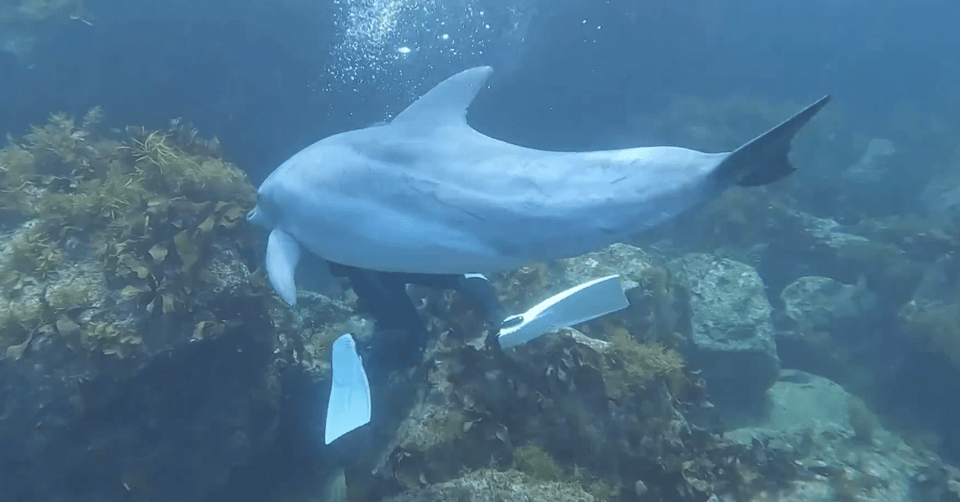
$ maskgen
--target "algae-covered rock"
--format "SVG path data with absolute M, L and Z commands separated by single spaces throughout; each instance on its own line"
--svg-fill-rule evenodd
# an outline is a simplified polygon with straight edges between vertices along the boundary
M 252 185 L 238 168 L 221 157 L 217 142 L 199 140 L 195 131 L 176 121 L 167 132 L 129 128 L 125 137 L 111 138 L 99 135 L 102 113 L 94 108 L 79 125 L 66 115 L 54 115 L 49 123 L 10 143 L 0 153 L 0 200 L 0 240 L 0 377 L 3 425 L 0 429 L 0 462 L 10 467 L 0 472 L 0 498 L 14 500 L 198 500 L 227 482 L 232 470 L 273 439 L 279 405 L 278 379 L 272 360 L 278 332 L 276 302 L 261 273 L 256 234 L 242 218 L 256 197 Z
M 872 309 L 875 297 L 862 287 L 844 284 L 830 278 L 813 276 L 800 278 L 782 291 L 781 296 L 785 306 L 785 314 L 803 328 L 837 331 L 842 330 Z
M 752 267 L 745 264 L 704 254 L 689 254 L 670 263 L 670 268 L 689 286 L 692 317 L 692 336 L 690 346 L 684 355 L 691 364 L 702 369 L 712 396 L 729 401 L 750 401 L 760 397 L 775 382 L 779 369 L 779 364 L 771 319 L 771 308 L 766 296 L 763 282 Z
M 409 492 L 387 499 L 388 502 L 516 502 L 539 501 L 562 502 L 595 502 L 595 498 L 584 490 L 579 484 L 554 481 L 545 482 L 528 476 L 516 471 L 500 471 L 485 469 L 468 473 L 463 476 L 443 483 L 435 484 L 423 489 Z
M 898 305 L 908 300 L 923 274 L 923 267 L 917 260 L 918 256 L 909 254 L 895 244 L 872 240 L 856 233 L 854 228 L 846 227 L 831 219 L 819 218 L 797 211 L 787 211 L 782 214 L 780 221 L 781 233 L 776 239 L 772 239 L 764 254 L 758 269 L 765 282 L 778 299 L 778 292 L 801 277 L 814 276 L 827 277 L 846 284 L 864 283 L 888 304 Z
M 755 500 L 829 502 L 837 500 L 874 500 L 905 502 L 912 500 L 913 478 L 934 458 L 908 446 L 896 435 L 885 430 L 862 402 L 835 383 L 824 378 L 799 371 L 785 370 L 768 393 L 768 405 L 764 415 L 744 420 L 740 427 L 725 434 L 726 438 L 745 445 L 760 441 L 777 451 L 787 452 L 795 457 L 807 474 L 791 482 L 789 488 L 775 495 L 768 495 Z
M 752 490 L 756 480 L 739 479 L 733 466 L 738 462 L 761 471 L 772 469 L 758 485 L 775 487 L 780 477 L 772 472 L 791 469 L 787 457 L 765 457 L 740 446 L 719 443 L 718 439 L 687 419 L 710 407 L 704 398 L 702 381 L 681 367 L 681 359 L 662 348 L 633 341 L 635 348 L 627 351 L 619 333 L 609 342 L 590 338 L 570 328 L 525 344 L 501 356 L 474 349 L 470 342 L 443 335 L 434 352 L 428 354 L 429 384 L 403 422 L 377 468 L 375 478 L 354 480 L 358 485 L 380 484 L 381 492 L 408 491 L 396 500 L 415 500 L 434 496 L 436 486 L 451 486 L 462 472 L 491 466 L 517 469 L 544 487 L 557 483 L 581 487 L 599 500 L 610 500 L 622 490 L 633 491 L 641 478 L 651 500 L 704 500 L 704 495 Z M 651 355 L 636 358 L 630 350 Z M 630 366 L 648 364 L 644 369 Z
M 298 332 L 298 336 L 288 341 L 298 345 L 286 347 L 291 353 L 290 360 L 294 361 L 316 381 L 324 381 L 330 377 L 330 349 L 335 339 L 348 332 L 361 341 L 366 341 L 374 333 L 374 322 L 357 314 L 355 305 L 318 294 L 302 291 L 298 299 L 298 319 L 292 321 L 290 327 Z

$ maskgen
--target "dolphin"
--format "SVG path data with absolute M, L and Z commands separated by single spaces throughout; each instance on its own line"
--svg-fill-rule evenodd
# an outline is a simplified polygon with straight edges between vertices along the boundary
M 466 111 L 493 71 L 485 65 L 462 71 L 441 82 L 387 123 L 332 135 L 303 149 L 281 164 L 259 187 L 257 206 L 248 213 L 248 220 L 269 230 L 267 268 L 270 281 L 280 296 L 291 305 L 296 303 L 294 272 L 302 247 L 325 260 L 375 271 L 450 274 L 505 271 L 535 263 L 579 256 L 624 240 L 715 199 L 731 186 L 762 186 L 781 179 L 796 171 L 787 159 L 793 137 L 831 98 L 826 95 L 784 122 L 731 152 L 707 153 L 678 147 L 662 146 L 579 152 L 544 151 L 516 145 L 484 135 L 467 124 Z

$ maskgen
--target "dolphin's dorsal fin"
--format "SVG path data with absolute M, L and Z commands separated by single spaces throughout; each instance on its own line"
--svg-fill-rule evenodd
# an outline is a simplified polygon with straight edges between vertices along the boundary
M 466 114 L 469 106 L 492 72 L 492 66 L 482 66 L 469 69 L 456 74 L 448 78 L 433 88 L 404 110 L 391 121 L 391 125 L 401 125 L 412 124 L 419 128 L 430 127 L 447 127 L 461 125 L 466 125 Z

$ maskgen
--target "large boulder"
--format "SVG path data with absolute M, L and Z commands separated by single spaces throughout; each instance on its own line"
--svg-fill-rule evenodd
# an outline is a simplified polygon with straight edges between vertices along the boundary
M 865 316 L 870 314 L 876 301 L 875 295 L 861 285 L 848 285 L 827 277 L 811 276 L 803 277 L 786 287 L 781 293 L 785 313 L 798 329 L 811 330 L 823 330 L 837 334 L 852 329 Z
M 763 282 L 753 268 L 746 264 L 705 254 L 692 253 L 671 262 L 669 267 L 689 289 L 692 332 L 689 346 L 683 356 L 694 366 L 702 369 L 711 395 L 725 402 L 756 401 L 776 381 L 780 362 L 777 354 L 771 318 L 771 308 L 766 296 Z
M 874 319 L 877 311 L 877 296 L 866 287 L 863 281 L 855 285 L 844 284 L 828 277 L 810 276 L 801 278 L 787 286 L 780 294 L 784 310 L 775 312 L 776 340 L 782 362 L 785 367 L 803 370 L 843 382 L 853 380 L 860 366 L 852 365 L 849 347 L 864 347 L 864 341 L 875 337 Z
M 912 501 L 918 487 L 924 485 L 933 491 L 936 485 L 949 492 L 950 475 L 934 481 L 926 474 L 942 465 L 939 460 L 931 454 L 913 449 L 902 441 L 899 436 L 885 430 L 864 402 L 830 380 L 797 370 L 784 370 L 775 384 L 769 391 L 766 411 L 762 416 L 745 419 L 741 426 L 726 433 L 725 438 L 745 445 L 760 442 L 768 445 L 771 450 L 785 452 L 796 458 L 808 475 L 792 481 L 787 489 L 761 500 L 824 502 L 839 500 L 872 500 L 894 502 Z

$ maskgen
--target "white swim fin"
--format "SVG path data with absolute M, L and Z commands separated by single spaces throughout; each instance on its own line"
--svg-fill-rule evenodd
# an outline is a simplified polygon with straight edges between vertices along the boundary
M 508 317 L 503 321 L 498 338 L 500 348 L 507 348 L 525 343 L 545 333 L 582 323 L 627 307 L 629 303 L 623 291 L 618 274 L 587 282 L 559 293 L 536 305 L 522 314 Z
M 297 294 L 295 283 L 295 271 L 300 259 L 300 245 L 292 236 L 278 229 L 273 229 L 269 235 L 266 254 L 266 267 L 269 280 L 277 294 L 287 303 L 292 306 L 296 304 Z
M 344 334 L 335 341 L 331 349 L 332 359 L 332 386 L 326 414 L 325 431 L 325 444 L 328 444 L 347 433 L 370 422 L 371 418 L 371 403 L 369 383 L 361 359 L 356 349 L 356 343 L 351 334 Z

